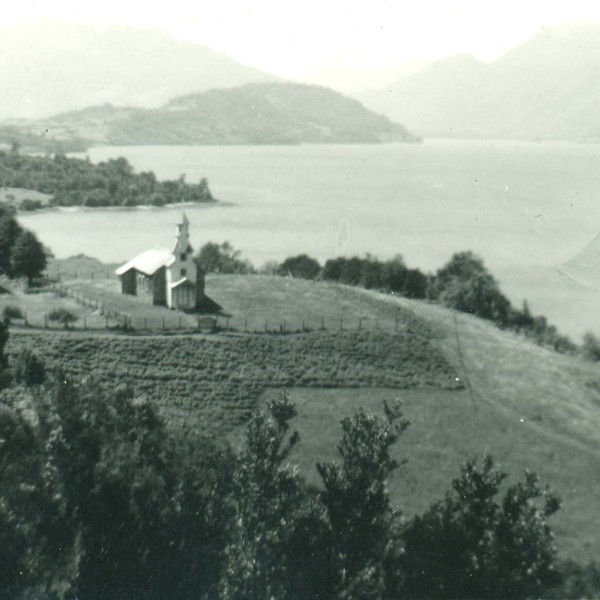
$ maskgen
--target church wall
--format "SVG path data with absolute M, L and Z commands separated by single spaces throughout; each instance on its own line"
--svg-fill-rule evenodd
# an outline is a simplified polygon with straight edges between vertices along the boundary
M 121 281 L 122 293 L 129 295 L 136 295 L 137 290 L 136 281 L 136 272 L 133 268 L 123 273 L 120 277 Z
M 167 305 L 167 294 L 166 269 L 162 267 L 156 271 L 152 278 L 152 300 L 154 305 Z

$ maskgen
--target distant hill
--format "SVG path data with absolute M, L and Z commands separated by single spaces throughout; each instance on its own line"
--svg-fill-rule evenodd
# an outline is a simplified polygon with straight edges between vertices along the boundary
M 394 123 L 386 117 L 373 113 L 358 102 L 326 88 L 310 85 L 277 82 L 273 83 L 252 83 L 233 88 L 212 90 L 176 97 L 158 109 L 122 108 L 106 105 L 63 114 L 31 124 L 21 124 L 21 129 L 32 134 L 35 129 L 46 132 L 42 136 L 65 142 L 83 140 L 90 144 L 142 145 L 153 144 L 284 144 L 311 143 L 374 143 L 390 141 L 414 141 L 414 137 L 402 126 Z
M 527 42 L 492 63 L 483 63 L 469 56 L 455 56 L 435 63 L 419 73 L 404 78 L 388 88 L 355 96 L 369 107 L 405 124 L 412 130 L 424 136 L 536 139 L 600 139 L 600 77 L 600 24 L 590 25 L 567 25 L 542 31 Z
M 233 87 L 256 81 L 277 81 L 278 77 L 243 65 L 224 55 L 205 47 L 183 41 L 157 30 L 114 26 L 44 24 L 2 30 L 0 37 L 0 81 L 0 119 L 21 118 L 37 118 L 106 103 L 122 106 L 158 107 L 174 96 L 215 88 Z

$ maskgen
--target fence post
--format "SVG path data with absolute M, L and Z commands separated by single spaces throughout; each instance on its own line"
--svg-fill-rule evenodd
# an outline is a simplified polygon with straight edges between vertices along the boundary
M 361 331 L 362 329 L 362 317 L 359 317 L 358 322 L 358 330 Z
M 229 330 L 230 317 L 228 316 L 226 319 L 226 330 Z
M 162 329 L 165 330 L 165 318 L 163 315 L 162 320 Z
M 321 330 L 325 330 L 324 319 L 324 317 L 321 317 Z
M 106 329 L 110 328 L 109 327 L 109 318 L 110 317 L 106 316 Z
M 340 331 L 343 330 L 343 319 L 340 318 Z
M 83 324 L 83 329 L 86 330 L 87 328 L 87 317 L 88 316 L 84 315 Z
M 48 316 L 46 313 L 44 316 L 44 325 L 47 330 L 48 327 Z
M 182 327 L 182 318 L 183 317 L 179 316 L 179 321 L 178 328 L 181 329 Z
M 247 334 L 248 328 L 248 324 L 247 317 L 244 322 L 244 332 L 246 332 Z
M 305 320 L 303 320 L 302 323 L 302 331 L 304 332 L 306 331 Z
M 266 319 L 265 320 L 265 332 L 269 331 L 268 330 L 268 323 Z
M 144 330 L 147 330 L 147 317 L 144 317 Z

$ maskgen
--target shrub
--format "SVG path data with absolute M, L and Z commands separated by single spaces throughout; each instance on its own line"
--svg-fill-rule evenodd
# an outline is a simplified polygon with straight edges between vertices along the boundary
M 41 358 L 35 353 L 25 348 L 18 354 L 13 363 L 13 369 L 15 381 L 29 386 L 42 384 L 45 380 L 46 376 L 46 371 L 45 364 Z
M 48 320 L 54 322 L 59 323 L 63 325 L 65 329 L 69 327 L 72 323 L 76 322 L 78 318 L 73 312 L 68 309 L 62 307 L 52 310 L 48 315 Z
M 591 361 L 596 362 L 600 361 L 600 339 L 591 332 L 585 332 L 583 339 L 583 343 L 581 349 L 582 354 L 585 359 Z
M 24 319 L 24 315 L 21 308 L 15 305 L 7 305 L 3 311 L 3 320 L 5 324 L 10 325 L 13 319 Z

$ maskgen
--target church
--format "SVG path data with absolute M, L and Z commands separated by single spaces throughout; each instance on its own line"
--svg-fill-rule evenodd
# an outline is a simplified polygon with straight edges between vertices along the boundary
M 193 261 L 193 249 L 189 240 L 189 221 L 184 212 L 181 221 L 176 226 L 176 239 L 172 250 L 158 247 L 149 249 L 136 256 L 116 270 L 121 283 L 121 293 L 143 297 L 153 304 L 165 306 L 172 309 L 191 310 L 199 309 L 205 301 L 205 272 Z

